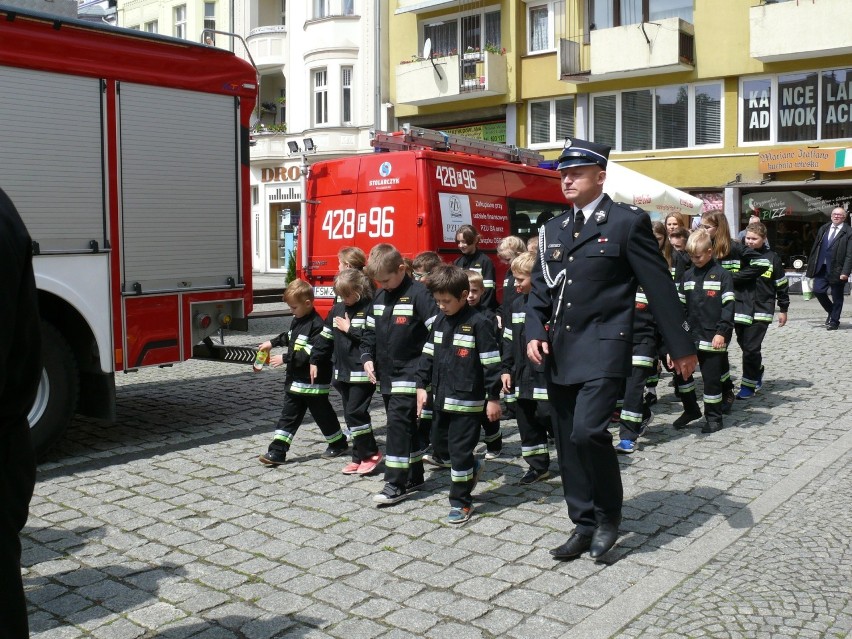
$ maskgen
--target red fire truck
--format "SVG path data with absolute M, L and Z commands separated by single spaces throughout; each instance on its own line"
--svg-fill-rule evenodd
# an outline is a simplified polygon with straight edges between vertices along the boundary
M 492 258 L 497 269 L 499 298 L 506 266 L 500 263 L 495 252 L 501 239 L 511 234 L 527 237 L 536 233 L 539 225 L 562 210 L 565 205 L 558 172 L 537 167 L 543 159 L 541 155 L 509 145 L 488 142 L 411 127 L 395 134 L 377 133 L 373 142 L 376 153 L 318 162 L 311 166 L 306 190 L 307 208 L 300 227 L 298 275 L 313 283 L 319 311 L 325 312 L 333 303 L 332 283 L 338 267 L 337 252 L 345 246 L 357 246 L 368 252 L 375 244 L 386 242 L 393 244 L 407 257 L 432 249 L 450 263 L 459 256 L 454 234 L 462 224 L 474 224 L 482 235 L 479 247 Z
M 114 372 L 167 365 L 196 356 L 222 356 L 203 344 L 222 327 L 240 328 L 251 309 L 249 123 L 257 92 L 256 70 L 229 51 L 181 40 L 0 6 L 0 122 L 0 184 L 13 200 L 33 238 L 34 262 L 44 334 L 42 385 L 30 414 L 33 439 L 39 451 L 57 439 L 75 412 L 103 418 L 114 417 Z

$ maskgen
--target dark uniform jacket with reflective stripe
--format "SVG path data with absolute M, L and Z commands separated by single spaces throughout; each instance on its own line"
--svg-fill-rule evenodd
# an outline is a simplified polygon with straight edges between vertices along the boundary
M 732 275 L 712 258 L 707 264 L 700 268 L 693 266 L 685 274 L 678 287 L 682 302 L 686 305 L 690 334 L 699 350 L 724 352 L 727 348 L 715 349 L 710 344 L 716 334 L 725 336 L 726 344 L 731 342 L 734 324 L 734 287 Z
M 473 270 L 482 274 L 484 286 L 484 291 L 479 303 L 480 306 L 494 310 L 498 308 L 498 302 L 496 294 L 496 270 L 491 259 L 480 250 L 477 250 L 473 255 L 462 255 L 454 261 L 454 264 L 466 270 Z
M 494 320 L 470 306 L 466 306 L 452 317 L 440 312 L 432 325 L 417 371 L 417 387 L 424 389 L 431 387 L 434 397 L 434 406 L 437 410 L 462 413 L 482 412 L 487 399 L 498 400 L 502 385 L 500 377 L 501 369 L 500 349 L 495 330 Z
M 271 340 L 273 347 L 289 345 L 289 351 L 284 357 L 287 367 L 285 378 L 286 390 L 301 393 L 308 393 L 315 391 L 328 392 L 332 371 L 331 361 L 318 362 L 318 372 L 313 384 L 310 383 L 310 366 L 313 349 L 323 329 L 324 323 L 317 311 L 313 310 L 301 318 L 293 318 L 288 331 Z
M 655 319 L 673 359 L 695 353 L 672 277 L 652 232 L 649 216 L 639 208 L 614 202 L 606 195 L 588 218 L 578 238 L 573 238 L 573 215 L 566 214 L 550 219 L 539 231 L 539 256 L 532 273 L 532 291 L 528 299 L 526 321 L 527 339 L 549 340 L 551 353 L 547 360 L 547 370 L 552 382 L 564 385 L 575 384 L 606 377 L 622 378 L 629 376 L 632 363 L 633 321 L 636 287 L 641 283 L 646 293 Z
M 502 350 L 503 372 L 511 375 L 517 398 L 544 400 L 548 400 L 546 378 L 544 372 L 544 365 L 537 365 L 530 361 L 526 354 L 526 337 L 525 324 L 527 295 L 519 295 L 515 299 L 506 319 L 508 323 L 504 325 Z
M 391 291 L 380 290 L 374 299 L 368 314 L 366 327 L 360 347 L 362 362 L 373 361 L 381 394 L 402 393 L 415 395 L 415 372 L 429 333 L 429 325 L 438 311 L 435 301 L 424 285 L 405 276 L 399 287 Z
M 314 347 L 310 363 L 333 362 L 334 379 L 349 383 L 370 383 L 360 358 L 360 346 L 367 322 L 368 314 L 372 300 L 366 297 L 350 307 L 341 302 L 335 303 L 326 318 L 322 332 Z M 351 322 L 348 332 L 344 332 L 334 327 L 334 319 L 338 317 L 343 318 L 345 314 Z

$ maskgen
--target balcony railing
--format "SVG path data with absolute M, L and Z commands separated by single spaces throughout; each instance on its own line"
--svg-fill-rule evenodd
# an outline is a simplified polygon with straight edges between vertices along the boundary
M 809 2 L 781 2 L 755 6 L 749 9 L 750 33 L 750 53 L 753 58 L 766 62 L 814 58 L 852 54 L 852 40 L 849 35 L 849 26 L 852 21 L 852 3 L 847 0 L 813 0 Z
M 403 104 L 422 105 L 436 104 L 482 97 L 507 94 L 508 85 L 506 55 L 486 51 L 453 55 L 401 64 L 396 68 L 396 101 Z

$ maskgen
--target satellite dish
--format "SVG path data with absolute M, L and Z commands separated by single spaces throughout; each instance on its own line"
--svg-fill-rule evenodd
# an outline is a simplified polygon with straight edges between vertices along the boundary
M 431 56 L 432 47 L 431 38 L 426 38 L 423 49 L 423 58 L 430 60 L 433 67 L 440 80 L 444 80 L 434 60 Z

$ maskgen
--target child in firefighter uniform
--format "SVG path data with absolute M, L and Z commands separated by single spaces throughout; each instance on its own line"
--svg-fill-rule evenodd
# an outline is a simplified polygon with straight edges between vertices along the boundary
M 477 228 L 469 224 L 463 224 L 456 232 L 455 238 L 462 255 L 455 260 L 454 264 L 465 270 L 476 270 L 483 276 L 484 291 L 481 302 L 482 307 L 494 310 L 498 309 L 498 302 L 496 294 L 496 270 L 490 258 L 477 247 L 481 237 Z
M 482 276 L 480 272 L 466 269 L 464 273 L 468 276 L 469 288 L 467 300 L 470 306 L 484 315 L 494 328 L 495 336 L 499 344 L 501 340 L 501 331 L 497 313 L 481 305 L 484 294 L 484 285 Z M 485 460 L 492 460 L 498 458 L 502 451 L 503 440 L 500 420 L 492 421 L 483 412 L 481 424 L 483 432 L 483 440 L 486 444 Z
M 768 326 L 772 323 L 776 300 L 779 310 L 779 326 L 785 326 L 790 301 L 788 283 L 781 258 L 765 246 L 766 228 L 762 223 L 758 222 L 747 225 L 744 241 L 747 247 L 757 252 L 760 258 L 750 260 L 768 268 L 762 274 L 736 303 L 735 326 L 737 340 L 742 350 L 742 373 L 741 386 L 737 395 L 738 400 L 752 398 L 762 384 L 764 371 L 761 348 Z
M 498 342 L 492 322 L 468 304 L 468 278 L 464 271 L 456 266 L 444 265 L 432 272 L 428 286 L 441 311 L 433 323 L 417 371 L 417 399 L 418 411 L 427 401 L 427 389 L 431 387 L 434 397 L 434 408 L 440 422 L 447 425 L 449 454 L 451 463 L 450 511 L 446 521 L 450 524 L 461 524 L 469 520 L 473 510 L 472 493 L 485 464 L 474 457 L 474 450 L 478 442 L 483 410 L 491 422 L 500 418 L 501 361 Z
M 503 331 L 501 378 L 504 394 L 512 393 L 515 398 L 515 414 L 521 439 L 522 456 L 529 468 L 519 481 L 519 485 L 528 485 L 548 478 L 550 461 L 548 445 L 548 432 L 552 430 L 550 404 L 548 400 L 547 383 L 542 365 L 533 364 L 526 355 L 525 308 L 531 288 L 531 274 L 536 258 L 534 252 L 524 252 L 512 260 L 511 267 L 514 281 L 519 291 L 506 318 L 508 322 Z
M 638 440 L 646 431 L 653 417 L 650 393 L 645 395 L 645 387 L 657 374 L 659 360 L 658 355 L 662 339 L 657 330 L 655 321 L 649 307 L 648 299 L 643 288 L 638 286 L 635 298 L 633 325 L 633 345 L 631 374 L 625 380 L 619 419 L 619 442 L 614 446 L 618 454 L 630 454 L 635 452 Z
M 704 416 L 707 421 L 700 432 L 711 433 L 720 430 L 723 426 L 722 410 L 723 392 L 722 376 L 727 372 L 727 346 L 733 333 L 734 303 L 734 287 L 732 274 L 716 262 L 713 256 L 712 240 L 704 229 L 697 229 L 689 238 L 686 247 L 694 266 L 687 270 L 678 286 L 681 301 L 685 304 L 690 334 L 698 348 L 698 357 L 704 385 Z M 676 374 L 676 380 L 684 411 L 673 424 L 676 429 L 681 429 L 702 416 L 696 397 L 696 384 L 692 376 L 685 380 Z
M 371 381 L 379 384 L 387 415 L 387 426 L 384 487 L 380 493 L 373 496 L 373 501 L 380 507 L 397 503 L 422 486 L 424 481 L 422 444 L 418 435 L 416 377 L 417 366 L 429 333 L 429 326 L 437 313 L 435 302 L 425 287 L 408 276 L 402 255 L 391 244 L 378 244 L 371 249 L 366 269 L 368 274 L 381 288 L 372 303 L 360 348 L 360 358 Z
M 319 339 L 316 343 L 311 356 L 312 376 L 317 373 L 321 365 L 333 364 L 333 386 L 342 396 L 344 420 L 351 434 L 352 444 L 352 460 L 341 470 L 345 475 L 367 475 L 373 473 L 382 459 L 373 431 L 369 408 L 376 387 L 369 379 L 360 360 L 360 345 L 373 295 L 372 285 L 369 279 L 361 270 L 347 268 L 339 272 L 334 281 L 334 292 L 340 299 L 329 312 Z
M 289 353 L 270 357 L 270 365 L 276 368 L 286 363 L 284 405 L 275 432 L 274 438 L 265 454 L 260 455 L 259 459 L 264 465 L 276 466 L 285 462 L 287 453 L 307 411 L 309 411 L 325 437 L 328 447 L 321 456 L 328 459 L 347 453 L 348 446 L 336 414 L 329 400 L 330 385 L 332 370 L 330 362 L 319 365 L 312 374 L 310 360 L 314 345 L 323 330 L 323 321 L 314 308 L 314 298 L 312 286 L 304 280 L 295 280 L 286 287 L 283 298 L 290 308 L 293 318 L 288 331 L 260 345 L 260 350 L 269 350 L 274 347 L 289 346 Z

